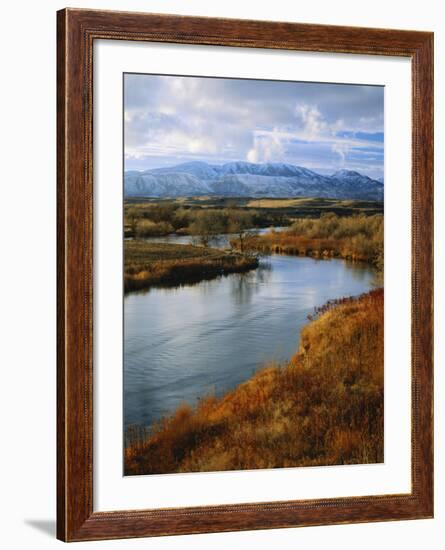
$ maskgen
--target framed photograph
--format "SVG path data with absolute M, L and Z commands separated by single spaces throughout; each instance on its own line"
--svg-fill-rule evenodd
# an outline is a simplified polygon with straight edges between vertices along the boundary
M 433 33 L 424 32 L 67 9 L 58 13 L 58 539 L 74 541 L 425 518 L 433 517 L 433 326 Z

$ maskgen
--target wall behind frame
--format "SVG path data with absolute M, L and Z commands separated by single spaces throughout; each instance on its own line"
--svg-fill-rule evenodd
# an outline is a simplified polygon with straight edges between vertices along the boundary
M 334 3 L 320 0 L 297 4 L 290 1 L 258 2 L 181 0 L 78 0 L 72 4 L 60 1 L 45 0 L 41 2 L 7 3 L 3 9 L 1 105 L 2 113 L 2 194 L 0 219 L 2 240 L 1 301 L 3 335 L 1 348 L 2 382 L 3 393 L 0 402 L 3 442 L 0 460 L 3 477 L 1 506 L 2 518 L 2 537 L 7 548 L 36 547 L 43 550 L 62 545 L 55 538 L 55 287 L 55 257 L 56 87 L 55 11 L 69 5 L 75 7 L 276 20 L 301 22 L 426 30 L 435 32 L 435 49 L 436 121 L 444 120 L 444 108 L 438 101 L 445 96 L 445 25 L 440 2 L 424 0 L 421 5 L 408 0 L 380 1 L 359 5 L 353 0 L 338 0 Z M 445 219 L 441 211 L 445 198 L 444 188 L 436 182 L 436 327 L 436 398 L 435 402 L 436 446 L 436 516 L 435 520 L 250 532 L 89 543 L 89 547 L 111 548 L 192 549 L 197 550 L 255 547 L 264 550 L 277 545 L 284 549 L 300 547 L 356 549 L 358 542 L 362 550 L 401 545 L 407 550 L 422 548 L 440 549 L 445 532 L 445 458 L 443 438 L 438 435 L 445 433 L 442 410 L 445 398 L 445 376 L 440 368 L 445 361 L 445 342 L 439 335 L 445 332 L 444 302 L 445 258 L 440 242 L 445 235 Z M 443 156 L 436 154 L 435 181 L 440 182 L 445 176 L 445 161 Z M 436 124 L 436 152 L 445 149 L 444 125 Z

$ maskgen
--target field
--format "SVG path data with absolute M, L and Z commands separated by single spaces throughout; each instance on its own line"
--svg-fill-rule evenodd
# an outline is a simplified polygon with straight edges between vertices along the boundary
M 314 312 L 310 322 L 302 331 L 299 350 L 287 365 L 267 365 L 232 391 L 218 398 L 212 395 L 202 397 L 195 409 L 185 403 L 173 414 L 149 428 L 133 426 L 126 432 L 125 475 L 161 473 L 228 470 L 345 464 L 362 464 L 383 462 L 383 290 L 379 289 L 359 297 L 332 302 Z
M 302 198 L 278 199 L 273 198 L 253 199 L 249 200 L 246 205 L 248 208 L 265 209 L 281 209 L 289 213 L 289 215 L 296 218 L 301 217 L 318 217 L 324 213 L 330 212 L 342 216 L 349 216 L 359 214 L 373 215 L 384 212 L 382 203 L 373 201 L 343 200 L 323 198 Z
M 124 272 L 124 288 L 126 292 L 146 288 L 155 285 L 179 284 L 213 277 L 229 273 L 245 271 L 257 267 L 258 261 L 255 256 L 248 256 L 235 252 L 228 252 L 201 246 L 184 245 L 148 242 L 141 240 L 124 240 L 125 251 Z

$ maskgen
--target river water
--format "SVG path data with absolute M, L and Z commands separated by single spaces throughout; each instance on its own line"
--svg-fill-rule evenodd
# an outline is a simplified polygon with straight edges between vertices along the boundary
M 148 426 L 163 415 L 170 413 L 184 401 L 194 405 L 197 399 L 209 393 L 221 394 L 247 379 L 260 367 L 270 361 L 285 361 L 293 355 L 298 348 L 300 331 L 314 307 L 323 305 L 329 299 L 361 294 L 371 289 L 374 274 L 372 268 L 364 264 L 355 264 L 338 259 L 322 260 L 294 256 L 272 255 L 261 259 L 259 268 L 247 273 L 224 276 L 212 280 L 174 288 L 152 288 L 145 292 L 127 294 L 124 299 L 124 425 L 139 424 Z M 190 237 L 170 237 L 162 239 L 178 243 L 189 242 Z

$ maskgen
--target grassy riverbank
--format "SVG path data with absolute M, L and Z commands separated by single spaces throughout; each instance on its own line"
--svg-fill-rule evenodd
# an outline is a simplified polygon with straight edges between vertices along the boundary
M 208 396 L 200 400 L 195 409 L 184 403 L 172 416 L 163 419 L 148 432 L 135 426 L 126 433 L 125 475 L 202 471 L 208 471 L 344 464 L 361 464 L 383 462 L 383 290 L 379 289 L 357 298 L 333 302 L 315 312 L 311 322 L 302 330 L 300 349 L 287 365 L 268 365 L 232 391 L 219 398 Z
M 154 285 L 188 283 L 210 278 L 223 274 L 246 271 L 258 267 L 257 257 L 244 255 L 236 252 L 227 252 L 207 247 L 164 243 L 156 243 L 139 240 L 125 240 L 124 244 L 125 250 L 124 273 L 124 288 L 126 292 L 139 289 L 147 288 Z
M 271 231 L 263 235 L 253 236 L 249 239 L 249 248 L 264 253 L 280 253 L 324 258 L 338 257 L 355 261 L 365 261 L 374 265 L 379 269 L 383 269 L 383 215 L 368 216 L 360 215 L 345 217 L 340 217 L 330 212 L 316 219 L 297 219 L 288 230 L 280 232 Z M 237 247 L 236 239 L 232 244 Z

